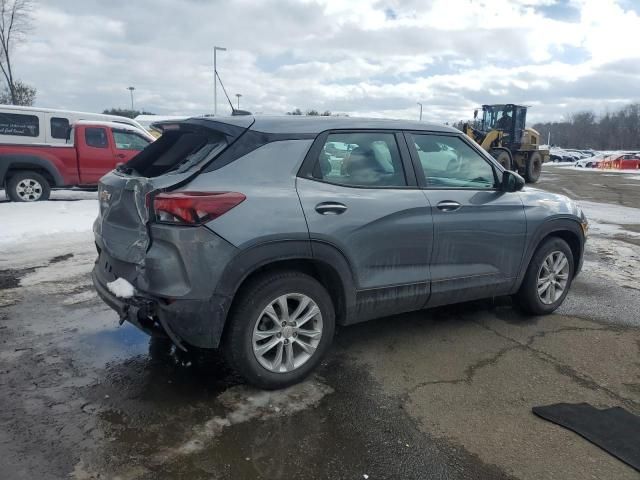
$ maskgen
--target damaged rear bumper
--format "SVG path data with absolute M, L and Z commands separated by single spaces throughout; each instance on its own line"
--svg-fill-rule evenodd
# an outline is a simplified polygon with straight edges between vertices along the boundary
M 214 293 L 224 269 L 238 249 L 205 228 L 181 228 L 163 225 L 152 225 L 150 229 L 153 241 L 142 262 L 138 263 L 122 260 L 113 255 L 105 246 L 102 236 L 96 231 L 96 243 L 99 255 L 92 276 L 96 291 L 106 304 L 115 310 L 123 321 L 129 322 L 151 335 L 166 335 L 184 349 L 190 345 L 202 348 L 218 348 L 231 298 Z M 107 288 L 107 284 L 120 277 L 125 279 L 135 287 L 137 294 L 130 298 L 118 298 Z
M 154 302 L 152 300 L 139 297 L 134 297 L 123 299 L 116 296 L 108 290 L 106 284 L 103 284 L 99 277 L 98 265 L 97 263 L 92 272 L 92 280 L 97 293 L 101 299 L 119 315 L 120 319 L 120 323 L 127 321 L 133 324 L 150 335 L 166 336 L 165 332 L 151 320 L 150 315 L 155 309 Z
M 119 298 L 109 291 L 106 285 L 107 281 L 102 276 L 98 262 L 92 272 L 93 284 L 100 298 L 120 316 L 120 323 L 126 321 L 134 325 L 149 335 L 169 337 L 180 349 L 188 350 L 190 346 L 202 348 L 218 348 L 231 298 L 214 295 L 208 300 L 176 300 L 169 303 L 163 299 L 139 295 L 129 298 Z

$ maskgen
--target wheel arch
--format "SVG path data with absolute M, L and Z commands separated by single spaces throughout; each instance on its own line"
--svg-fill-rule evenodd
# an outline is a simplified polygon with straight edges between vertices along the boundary
M 259 276 L 282 271 L 298 271 L 313 277 L 326 288 L 334 304 L 337 324 L 344 324 L 346 319 L 355 310 L 355 284 L 351 269 L 343 254 L 333 246 L 320 242 L 314 242 L 312 246 L 310 241 L 289 240 L 271 242 L 255 246 L 239 252 L 225 269 L 219 281 L 214 295 L 224 296 L 229 299 L 223 321 L 222 337 L 226 327 L 229 314 L 243 289 Z
M 533 256 L 543 242 L 552 237 L 560 238 L 567 242 L 572 252 L 574 263 L 574 278 L 579 272 L 582 265 L 584 253 L 584 236 L 582 232 L 582 228 L 577 220 L 569 218 L 561 218 L 548 221 L 542 224 L 537 230 L 524 255 L 519 274 L 514 286 L 513 294 L 519 289 Z
M 51 187 L 62 186 L 64 182 L 62 175 L 54 168 L 48 160 L 32 155 L 4 155 L 0 157 L 0 185 L 5 185 L 13 174 L 19 171 L 32 171 L 41 174 L 46 180 L 50 182 Z

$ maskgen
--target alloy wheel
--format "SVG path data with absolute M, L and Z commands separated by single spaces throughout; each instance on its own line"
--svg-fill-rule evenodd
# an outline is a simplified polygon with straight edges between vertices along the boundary
M 39 200 L 42 195 L 43 191 L 43 187 L 37 180 L 29 178 L 21 179 L 16 186 L 16 193 L 22 200 L 26 202 L 30 202 Z
M 295 370 L 304 364 L 314 355 L 322 337 L 323 325 L 321 312 L 317 304 L 309 297 L 303 294 L 293 293 L 280 296 L 270 302 L 260 315 L 254 327 L 252 338 L 253 352 L 260 365 L 272 373 L 286 373 Z
M 560 251 L 554 251 L 547 256 L 543 262 L 539 270 L 537 280 L 537 293 L 540 300 L 543 304 L 549 305 L 554 303 L 560 299 L 565 291 L 569 280 L 569 262 L 565 254 Z

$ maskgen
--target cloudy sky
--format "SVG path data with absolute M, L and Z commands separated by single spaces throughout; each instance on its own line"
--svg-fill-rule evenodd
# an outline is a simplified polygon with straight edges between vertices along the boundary
M 241 107 L 259 113 L 280 114 L 295 108 L 325 110 L 361 116 L 418 117 L 417 101 L 424 104 L 424 119 L 446 123 L 471 116 L 473 108 L 484 103 L 514 102 L 532 105 L 529 121 L 559 119 L 571 112 L 590 108 L 600 113 L 640 99 L 640 0 L 155 0 L 35 0 L 33 28 L 26 42 L 15 50 L 14 67 L 17 76 L 38 88 L 37 105 L 90 111 L 129 106 L 128 85 L 135 86 L 135 106 L 160 114 L 197 114 L 213 112 L 212 46 L 219 45 L 229 49 L 218 55 L 218 70 L 231 96 L 242 93 Z M 219 113 L 230 111 L 219 91 Z

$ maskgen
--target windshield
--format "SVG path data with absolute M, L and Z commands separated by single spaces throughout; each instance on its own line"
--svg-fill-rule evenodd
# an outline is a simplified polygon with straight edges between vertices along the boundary
M 504 105 L 483 106 L 483 130 L 488 131 L 496 129 L 507 130 L 511 127 L 512 117 L 511 107 Z

